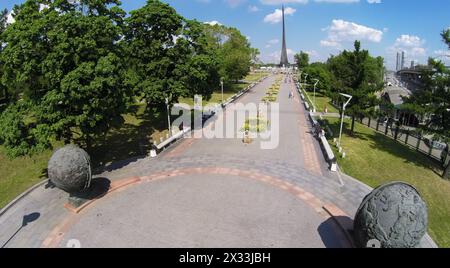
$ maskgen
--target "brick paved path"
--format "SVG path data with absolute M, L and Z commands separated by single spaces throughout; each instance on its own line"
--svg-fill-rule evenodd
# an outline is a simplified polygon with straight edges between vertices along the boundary
M 258 140 L 245 146 L 240 139 L 185 139 L 155 158 L 145 158 L 129 162 L 117 163 L 107 168 L 99 177 L 105 177 L 112 181 L 112 185 L 129 185 L 119 189 L 92 203 L 78 214 L 63 208 L 68 195 L 56 189 L 39 188 L 21 200 L 4 214 L 0 216 L 0 245 L 9 240 L 7 247 L 65 247 L 71 239 L 78 239 L 82 247 L 345 247 L 349 245 L 341 232 L 323 209 L 325 204 L 332 204 L 348 215 L 354 215 L 362 199 L 372 189 L 344 175 L 341 186 L 338 176 L 329 171 L 318 144 L 311 135 L 310 125 L 298 94 L 294 100 L 288 98 L 289 91 L 295 91 L 292 84 L 282 83 L 279 99 L 280 107 L 280 144 L 275 150 L 261 150 Z M 271 76 L 238 100 L 242 103 L 258 103 L 275 78 Z M 11 239 L 22 223 L 23 215 L 39 212 L 39 218 L 23 228 Z M 234 111 L 230 107 L 222 116 L 232 116 Z

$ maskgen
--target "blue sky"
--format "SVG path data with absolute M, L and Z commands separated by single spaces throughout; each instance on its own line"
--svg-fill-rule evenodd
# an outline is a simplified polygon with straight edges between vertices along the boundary
M 363 47 L 369 49 L 373 55 L 384 57 L 389 68 L 393 68 L 395 63 L 395 56 L 397 51 L 406 51 L 408 66 L 411 59 L 424 64 L 429 56 L 447 59 L 448 49 L 442 42 L 439 33 L 450 26 L 450 1 L 446 0 L 267 0 L 165 0 L 183 16 L 205 22 L 216 22 L 229 26 L 237 27 L 242 33 L 248 37 L 253 46 L 261 50 L 261 59 L 265 62 L 278 62 L 281 46 L 281 25 L 279 18 L 281 4 L 284 3 L 288 14 L 286 19 L 287 35 L 287 45 L 291 59 L 293 54 L 301 50 L 309 52 L 313 61 L 323 61 L 331 54 L 336 54 L 343 49 L 350 49 L 354 40 L 358 39 L 362 41 Z M 146 0 L 122 0 L 123 8 L 127 11 L 138 8 L 144 4 Z M 1 0 L 0 7 L 9 9 L 15 4 L 23 2 L 23 0 Z

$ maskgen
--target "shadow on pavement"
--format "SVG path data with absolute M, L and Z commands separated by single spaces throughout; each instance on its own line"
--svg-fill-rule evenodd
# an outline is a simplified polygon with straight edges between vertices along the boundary
M 326 248 L 352 248 L 352 244 L 348 239 L 345 233 L 337 223 L 336 220 L 340 222 L 347 223 L 353 222 L 351 218 L 345 217 L 336 217 L 336 219 L 330 217 L 318 227 L 318 232 Z

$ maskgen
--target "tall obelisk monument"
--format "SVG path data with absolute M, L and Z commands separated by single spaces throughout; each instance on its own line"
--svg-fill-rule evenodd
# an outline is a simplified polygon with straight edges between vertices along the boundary
M 283 67 L 288 67 L 289 65 L 289 63 L 287 53 L 286 42 L 286 38 L 285 33 L 286 35 L 285 28 L 285 21 L 284 4 L 282 7 L 282 21 L 283 27 L 282 46 L 281 57 L 280 66 Z

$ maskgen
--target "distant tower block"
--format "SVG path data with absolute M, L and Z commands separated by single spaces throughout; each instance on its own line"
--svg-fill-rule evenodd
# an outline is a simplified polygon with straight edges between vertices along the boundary
M 289 65 L 288 57 L 287 52 L 286 42 L 286 38 L 285 33 L 286 35 L 285 28 L 285 21 L 284 4 L 282 7 L 282 22 L 283 26 L 282 47 L 281 57 L 280 64 L 281 67 L 288 67 Z
M 396 65 L 396 71 L 399 71 L 400 69 L 400 54 L 401 53 L 397 52 Z
M 411 61 L 411 67 L 410 67 L 412 70 L 415 69 L 415 61 L 413 61 L 415 60 Z
M 402 52 L 401 63 L 401 69 L 403 70 L 405 67 L 405 51 Z

